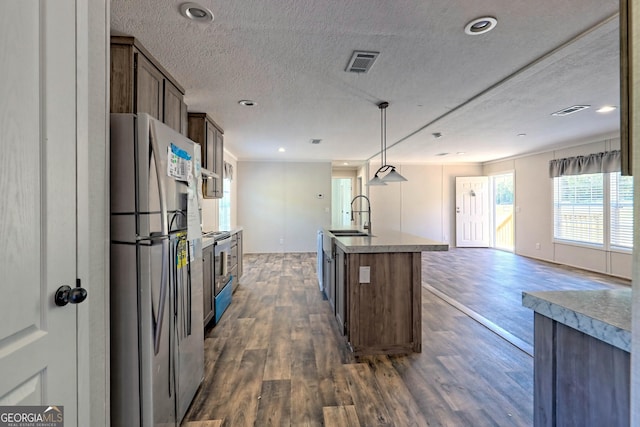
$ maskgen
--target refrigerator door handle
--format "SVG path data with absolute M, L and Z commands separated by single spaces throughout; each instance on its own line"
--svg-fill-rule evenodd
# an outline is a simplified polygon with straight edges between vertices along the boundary
M 186 332 L 187 336 L 191 336 L 192 322 L 192 293 L 191 270 L 191 246 L 187 240 L 187 325 Z
M 158 187 L 161 216 L 161 221 L 162 235 L 168 236 L 168 227 L 167 210 L 165 182 L 162 178 L 161 174 L 162 168 L 161 155 L 153 121 L 149 122 L 149 138 L 155 166 Z M 159 300 L 158 317 L 156 321 L 154 335 L 154 351 L 157 356 L 160 346 L 160 342 L 162 331 L 168 282 L 168 249 L 169 243 L 168 239 L 162 239 L 162 270 Z

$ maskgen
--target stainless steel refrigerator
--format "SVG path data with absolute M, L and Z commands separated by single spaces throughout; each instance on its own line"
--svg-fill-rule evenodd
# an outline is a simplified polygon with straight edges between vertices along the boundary
M 111 114 L 111 190 L 110 310 L 111 340 L 111 421 L 113 426 L 176 426 L 180 424 L 203 378 L 204 368 L 203 306 L 202 301 L 202 240 L 199 204 L 200 162 L 200 146 L 146 114 Z

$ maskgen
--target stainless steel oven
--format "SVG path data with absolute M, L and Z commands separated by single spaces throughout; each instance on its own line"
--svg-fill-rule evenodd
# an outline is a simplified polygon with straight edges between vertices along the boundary
M 228 260 L 231 250 L 231 238 L 227 233 L 227 236 L 216 236 L 214 251 L 214 295 L 217 296 L 229 281 L 230 277 L 230 273 L 228 270 Z

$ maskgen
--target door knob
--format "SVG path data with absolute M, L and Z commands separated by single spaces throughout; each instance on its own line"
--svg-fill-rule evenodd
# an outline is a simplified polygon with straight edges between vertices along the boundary
M 54 298 L 55 304 L 58 306 L 64 306 L 69 303 L 76 304 L 83 302 L 87 296 L 87 292 L 85 288 L 79 287 L 72 288 L 68 285 L 64 285 L 59 288 L 56 292 Z

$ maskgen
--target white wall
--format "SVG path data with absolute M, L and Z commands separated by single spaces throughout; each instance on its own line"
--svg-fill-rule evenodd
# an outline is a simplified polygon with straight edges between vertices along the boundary
M 270 162 L 238 161 L 237 166 L 238 173 L 237 190 L 238 198 L 237 221 L 244 229 L 244 253 L 305 252 L 316 252 L 317 229 L 328 225 L 330 221 L 331 195 L 331 162 Z M 317 198 L 321 194 L 323 198 Z
M 485 164 L 483 170 L 483 174 L 490 175 L 512 171 L 514 172 L 515 187 L 515 253 L 526 256 L 626 278 L 631 278 L 632 254 L 628 253 L 608 251 L 563 243 L 553 243 L 553 186 L 548 174 L 548 162 L 553 159 L 584 155 L 611 150 L 619 149 L 619 138 L 614 137 L 563 149 Z M 536 244 L 541 245 L 538 250 Z
M 398 183 L 393 183 L 386 186 L 369 186 L 369 194 L 372 205 L 372 227 L 374 236 L 379 231 L 399 231 L 449 243 L 455 241 L 455 206 L 455 176 L 476 176 L 482 174 L 482 168 L 480 164 L 438 165 L 427 164 L 425 165 L 401 165 L 396 168 L 409 181 Z

